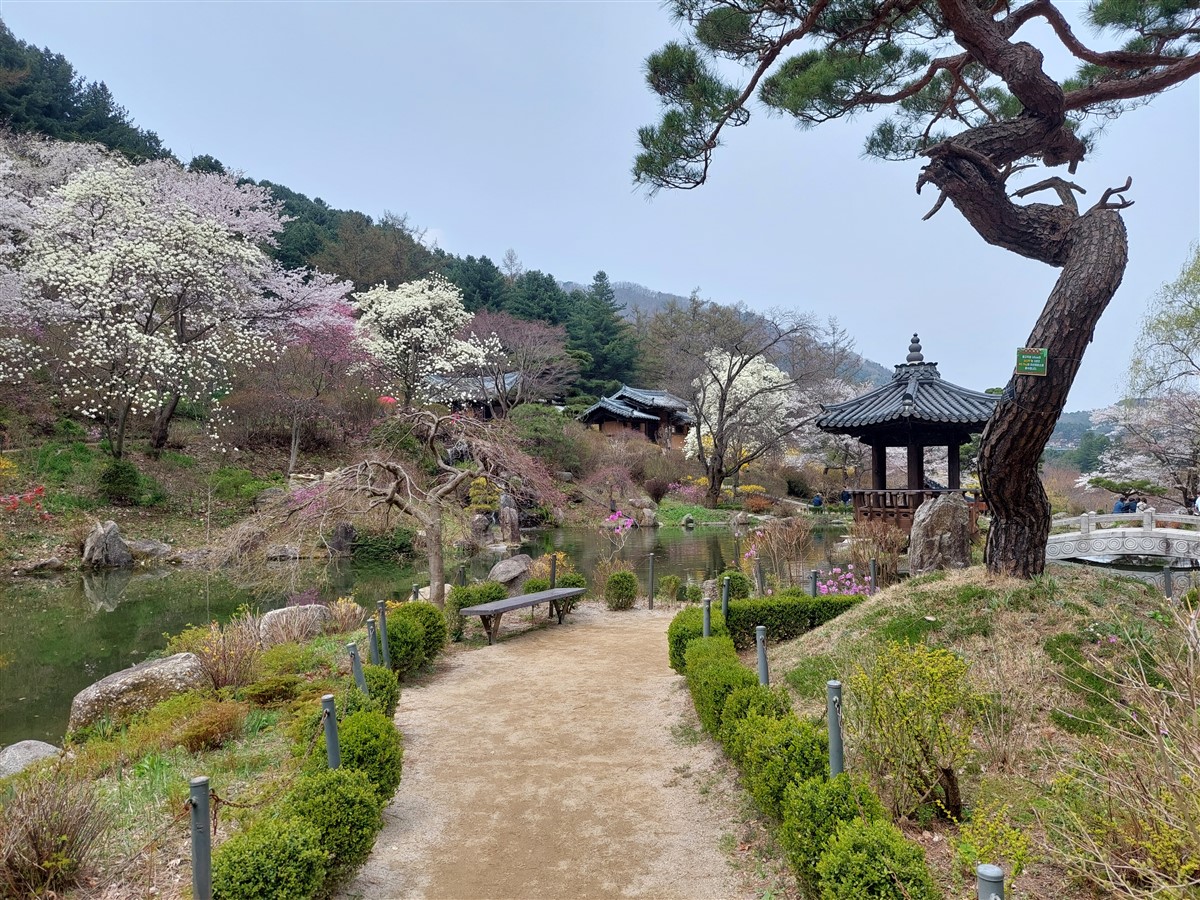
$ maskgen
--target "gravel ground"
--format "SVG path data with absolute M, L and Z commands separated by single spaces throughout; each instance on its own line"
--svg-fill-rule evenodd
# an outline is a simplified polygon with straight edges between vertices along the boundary
M 405 689 L 395 719 L 405 738 L 404 774 L 371 857 L 341 896 L 348 898 L 590 898 L 594 897 L 739 898 L 755 894 L 734 871 L 720 845 L 734 843 L 739 826 L 728 804 L 711 799 L 722 794 L 718 747 L 709 740 L 695 740 L 696 717 L 682 680 L 667 665 L 665 631 L 673 612 L 640 610 L 612 613 L 595 604 L 583 604 L 567 622 L 503 639 L 495 646 L 451 654 L 427 683 Z M 529 628 L 529 615 L 510 612 L 504 623 L 511 628 Z

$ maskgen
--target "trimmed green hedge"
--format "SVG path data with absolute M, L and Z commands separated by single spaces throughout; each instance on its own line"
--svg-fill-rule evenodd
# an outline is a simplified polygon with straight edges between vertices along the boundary
M 295 814 L 315 826 L 319 830 L 322 849 L 328 854 L 329 875 L 333 878 L 343 875 L 367 859 L 374 843 L 376 832 L 383 826 L 380 798 L 365 772 L 349 768 L 340 768 L 302 777 L 290 796 L 288 805 Z
M 818 777 L 802 781 L 796 779 L 785 788 L 782 806 L 782 821 L 777 836 L 799 880 L 809 887 L 814 897 L 819 889 L 818 862 L 840 826 L 858 817 L 870 822 L 887 820 L 887 814 L 866 780 L 844 773 L 829 779 Z
M 695 639 L 688 645 L 685 655 L 688 686 L 702 725 L 709 733 L 715 736 L 720 725 L 720 718 L 727 696 L 737 689 L 757 684 L 757 675 L 741 664 L 731 639 L 723 636 Z
M 393 619 L 407 618 L 420 624 L 423 630 L 424 661 L 431 661 L 445 648 L 448 638 L 447 622 L 443 611 L 431 602 L 420 600 L 403 602 L 398 608 L 389 612 L 389 626 Z M 392 636 L 389 631 L 389 643 Z
M 233 836 L 215 851 L 212 858 L 212 890 L 214 900 L 303 900 L 317 896 L 325 883 L 327 854 L 321 845 L 321 835 L 318 827 L 301 818 L 266 818 Z
M 685 652 L 690 642 L 703 636 L 703 610 L 699 606 L 682 610 L 674 616 L 667 631 L 670 666 L 678 673 L 682 675 L 686 674 Z M 710 630 L 712 636 L 728 636 L 728 631 L 718 608 L 711 611 Z
M 861 900 L 867 898 L 882 900 L 941 900 L 942 895 L 935 885 L 929 872 L 923 848 L 905 838 L 895 825 L 886 821 L 865 822 L 861 819 L 855 819 L 839 828 L 818 861 L 817 870 L 820 879 L 822 900 Z
M 785 788 L 794 780 L 806 781 L 811 778 L 825 778 L 828 773 L 828 735 L 808 721 L 801 721 L 794 714 L 777 719 L 752 714 L 743 719 L 737 729 L 743 750 L 742 768 L 749 791 L 760 809 L 775 820 L 781 820 Z
M 791 639 L 822 625 L 861 602 L 862 597 L 833 595 L 814 598 L 799 592 L 787 591 L 771 597 L 730 601 L 727 625 L 730 634 L 738 648 L 747 648 L 755 644 L 755 626 L 766 626 L 768 639 L 773 642 Z
M 742 749 L 739 742 L 739 723 L 751 714 L 778 719 L 791 714 L 790 700 L 785 689 L 778 687 L 773 689 L 757 684 L 750 686 L 735 689 L 727 697 L 722 711 L 720 728 L 717 735 L 728 756 L 738 764 L 742 761 Z

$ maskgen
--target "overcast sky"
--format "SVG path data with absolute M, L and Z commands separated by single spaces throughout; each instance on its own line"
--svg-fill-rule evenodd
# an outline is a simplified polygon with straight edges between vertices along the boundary
M 182 161 L 206 152 L 254 178 L 267 178 L 341 208 L 405 213 L 450 252 L 500 258 L 513 247 L 526 267 L 584 283 L 602 268 L 612 279 L 759 308 L 784 307 L 837 318 L 863 355 L 889 366 L 903 360 L 913 330 L 947 379 L 977 389 L 1004 385 L 1058 271 L 985 244 L 949 204 L 930 222 L 919 221 L 936 197 L 913 192 L 920 164 L 865 160 L 860 153 L 869 122 L 831 123 L 806 132 L 760 111 L 748 127 L 730 132 L 704 188 L 648 198 L 630 182 L 637 127 L 657 121 L 658 108 L 641 75 L 645 56 L 679 34 L 659 2 L 216 3 L 0 1 L 0 15 L 19 38 L 64 54 L 86 79 L 105 81 L 138 124 L 157 132 Z M 1117 397 L 1147 302 L 1161 283 L 1175 277 L 1200 233 L 1200 93 L 1195 80 L 1116 122 L 1075 178 L 1088 190 L 1085 205 L 1132 174 L 1135 206 L 1125 212 L 1132 256 L 1124 282 L 1097 331 L 1071 395 L 1068 410 L 1106 405 Z

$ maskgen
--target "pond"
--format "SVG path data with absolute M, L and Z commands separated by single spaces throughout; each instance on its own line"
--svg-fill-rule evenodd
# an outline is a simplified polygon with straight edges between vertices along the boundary
M 56 743 L 64 736 L 72 699 L 81 690 L 101 678 L 164 651 L 167 636 L 214 619 L 225 622 L 243 603 L 263 611 L 283 605 L 299 585 L 317 584 L 323 600 L 349 595 L 371 608 L 378 599 L 407 595 L 414 583 L 427 584 L 423 571 L 412 566 L 386 565 L 363 566 L 343 561 L 320 568 L 279 567 L 277 586 L 250 590 L 217 575 L 174 569 L 126 571 L 0 581 L 0 746 L 31 738 Z M 646 590 L 650 552 L 655 553 L 655 578 L 674 573 L 686 582 L 714 577 L 738 559 L 743 549 L 742 541 L 729 528 L 669 529 L 632 530 L 619 555 L 632 564 Z M 555 550 L 565 551 L 578 569 L 588 576 L 610 548 L 595 529 L 566 528 L 529 533 L 521 551 L 536 556 Z M 805 563 L 822 565 L 841 533 L 815 532 L 812 558 Z M 480 554 L 463 564 L 470 578 L 484 578 L 500 554 Z

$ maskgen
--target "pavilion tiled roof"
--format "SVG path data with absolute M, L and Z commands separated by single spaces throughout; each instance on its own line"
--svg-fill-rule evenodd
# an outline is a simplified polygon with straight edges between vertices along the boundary
M 577 417 L 581 420 L 585 420 L 595 412 L 603 410 L 620 417 L 631 419 L 658 422 L 660 417 L 642 412 L 613 398 L 602 398 Z
M 996 395 L 974 391 L 946 381 L 941 376 L 935 363 L 924 363 L 918 338 L 914 335 L 907 362 L 897 366 L 890 382 L 852 400 L 825 406 L 816 423 L 823 431 L 859 436 L 898 428 L 929 426 L 978 432 L 991 415 L 998 399 Z

